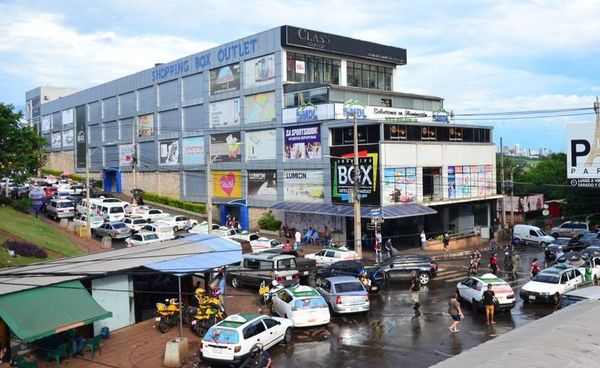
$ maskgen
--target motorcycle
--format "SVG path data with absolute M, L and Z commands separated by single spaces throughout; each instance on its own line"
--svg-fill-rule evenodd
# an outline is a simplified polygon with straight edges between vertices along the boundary
M 295 235 L 296 229 L 292 227 L 290 227 L 286 225 L 282 225 L 279 231 L 279 236 L 282 237 L 289 238 L 293 238 Z
M 476 258 L 472 256 L 469 262 L 468 272 L 467 276 L 476 275 L 478 272 L 478 262 Z
M 266 305 L 270 305 L 272 299 L 272 295 L 284 288 L 283 285 L 275 281 L 271 284 L 272 286 L 267 285 L 265 281 L 262 281 L 259 287 L 259 291 L 258 292 L 261 304 Z
M 166 333 L 172 327 L 176 325 L 179 321 L 179 316 L 184 306 L 183 304 L 178 302 L 179 301 L 175 298 L 164 300 L 169 304 L 160 303 L 156 303 L 156 313 L 155 322 L 157 322 L 159 330 L 163 333 Z
M 202 337 L 207 330 L 214 325 L 225 318 L 225 314 L 216 304 L 205 304 L 197 307 L 187 307 L 186 313 L 190 319 L 190 326 L 192 330 L 197 336 Z

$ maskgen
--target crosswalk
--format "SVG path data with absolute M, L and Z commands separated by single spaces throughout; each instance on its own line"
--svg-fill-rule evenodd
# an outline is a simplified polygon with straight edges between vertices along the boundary
M 467 267 L 458 267 L 456 268 L 440 268 L 435 279 L 434 280 L 438 281 L 442 281 L 446 283 L 456 283 L 463 280 L 467 278 Z M 523 273 L 520 274 L 518 279 L 514 280 L 511 273 L 505 271 L 499 270 L 498 276 L 506 281 L 513 287 L 521 285 L 530 280 L 529 276 Z M 488 270 L 483 268 L 479 274 L 483 273 Z

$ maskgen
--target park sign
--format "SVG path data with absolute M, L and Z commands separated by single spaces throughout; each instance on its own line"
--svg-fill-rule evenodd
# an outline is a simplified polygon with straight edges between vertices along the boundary
M 600 187 L 600 117 L 597 112 L 596 123 L 580 123 L 567 125 L 567 176 L 572 186 L 593 187 Z

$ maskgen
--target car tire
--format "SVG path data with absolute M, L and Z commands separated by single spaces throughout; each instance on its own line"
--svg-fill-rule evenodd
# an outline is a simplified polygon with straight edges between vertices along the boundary
M 293 332 L 291 327 L 288 327 L 285 332 L 284 335 L 282 342 L 287 345 L 290 344 L 293 337 Z
M 174 233 L 175 233 L 179 230 L 178 227 L 179 226 L 174 226 L 173 229 Z
M 545 249 L 547 245 L 547 244 L 546 242 L 541 242 L 540 245 L 542 249 Z
M 237 288 L 239 288 L 241 285 L 239 278 L 236 276 L 234 276 L 231 281 L 231 283 L 232 287 Z
M 426 285 L 430 280 L 430 275 L 426 272 L 422 272 L 418 274 L 418 279 L 421 284 L 422 285 Z
M 464 300 L 461 296 L 459 292 L 458 287 L 455 291 L 455 292 L 457 296 L 457 301 L 460 303 L 464 302 Z
M 321 287 L 324 280 L 325 279 L 321 276 L 316 276 L 315 279 L 315 287 Z
M 554 304 L 558 305 L 558 304 L 560 300 L 560 295 L 561 294 L 557 293 L 553 295 L 553 299 L 552 299 L 554 303 Z

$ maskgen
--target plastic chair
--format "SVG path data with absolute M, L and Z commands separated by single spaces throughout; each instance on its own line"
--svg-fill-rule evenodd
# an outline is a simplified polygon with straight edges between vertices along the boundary
M 46 359 L 46 363 L 48 363 L 55 359 L 56 362 L 56 367 L 60 367 L 60 359 L 64 357 L 67 360 L 70 356 L 69 350 L 69 345 L 68 343 L 64 343 L 60 345 L 55 349 L 47 352 Z
M 38 366 L 37 361 L 33 360 L 28 360 L 26 359 L 22 356 L 16 356 L 15 361 L 17 368 L 37 368 Z
M 97 349 L 100 353 L 101 351 L 100 339 L 101 335 L 96 335 L 98 336 L 95 336 L 91 339 L 87 340 L 84 345 L 83 351 L 84 353 L 86 349 L 90 350 L 91 354 L 91 359 L 94 359 L 95 353 Z

